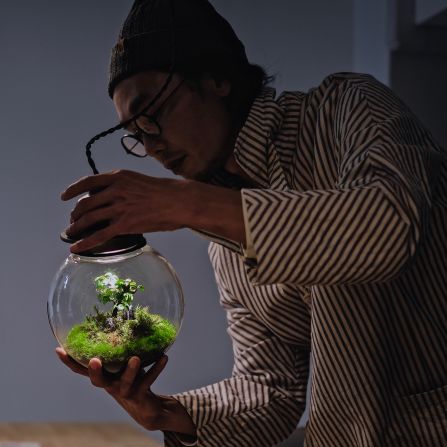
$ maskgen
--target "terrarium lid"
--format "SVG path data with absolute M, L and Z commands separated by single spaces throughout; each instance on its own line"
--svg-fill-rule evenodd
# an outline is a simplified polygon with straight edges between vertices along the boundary
M 79 253 L 80 256 L 93 257 L 103 257 L 121 255 L 134 251 L 143 247 L 148 243 L 142 234 L 130 234 L 128 235 L 118 235 L 102 244 L 87 251 Z M 88 231 L 74 237 L 68 237 L 65 230 L 60 234 L 60 238 L 65 242 L 72 244 L 84 238 L 93 233 L 93 230 Z

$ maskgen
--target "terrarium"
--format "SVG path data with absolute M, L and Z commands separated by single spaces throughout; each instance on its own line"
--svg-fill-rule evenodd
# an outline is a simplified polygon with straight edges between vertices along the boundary
M 54 335 L 59 343 L 71 357 L 84 366 L 88 366 L 89 360 L 94 357 L 101 359 L 105 373 L 118 374 L 124 370 L 130 357 L 137 356 L 141 359 L 141 367 L 149 366 L 164 354 L 173 344 L 181 327 L 184 308 L 183 294 L 179 280 L 173 268 L 165 258 L 147 244 L 141 235 L 139 239 L 120 237 L 115 238 L 113 247 L 104 247 L 94 252 L 79 254 L 70 254 L 61 265 L 52 282 L 47 306 L 49 322 Z

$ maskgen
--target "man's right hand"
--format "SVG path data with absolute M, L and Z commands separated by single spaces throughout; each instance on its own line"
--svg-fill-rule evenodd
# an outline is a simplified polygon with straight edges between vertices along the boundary
M 156 395 L 151 391 L 151 387 L 167 363 L 168 357 L 164 354 L 146 373 L 141 366 L 141 360 L 137 357 L 130 358 L 125 370 L 119 378 L 109 378 L 103 375 L 101 360 L 97 358 L 91 359 L 87 368 L 83 367 L 68 355 L 64 349 L 57 347 L 56 352 L 62 362 L 74 372 L 90 378 L 91 383 L 95 386 L 103 389 L 115 399 L 136 422 L 148 430 L 172 431 L 194 436 L 196 432 L 195 426 L 186 410 L 177 400 L 169 396 Z

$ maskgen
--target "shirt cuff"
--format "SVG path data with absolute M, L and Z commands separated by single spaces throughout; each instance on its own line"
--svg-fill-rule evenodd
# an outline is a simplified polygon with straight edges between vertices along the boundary
M 218 236 L 213 233 L 202 230 L 196 229 L 191 229 L 192 232 L 196 233 L 205 238 L 209 241 L 216 243 L 223 246 L 240 255 L 243 255 L 243 244 Z

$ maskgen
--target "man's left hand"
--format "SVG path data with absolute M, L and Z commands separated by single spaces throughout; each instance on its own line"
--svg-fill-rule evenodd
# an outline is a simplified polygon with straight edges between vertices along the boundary
M 85 251 L 95 247 L 120 234 L 138 234 L 147 232 L 168 231 L 184 228 L 187 224 L 191 208 L 188 201 L 191 195 L 185 192 L 189 183 L 187 180 L 182 180 L 150 177 L 137 172 L 121 170 L 85 177 L 69 186 L 61 195 L 61 199 L 65 201 L 86 193 L 91 194 L 80 199 L 71 214 L 71 224 L 66 232 L 70 238 L 82 233 L 90 227 L 101 222 L 108 222 L 106 226 L 71 246 L 71 252 L 76 253 Z

